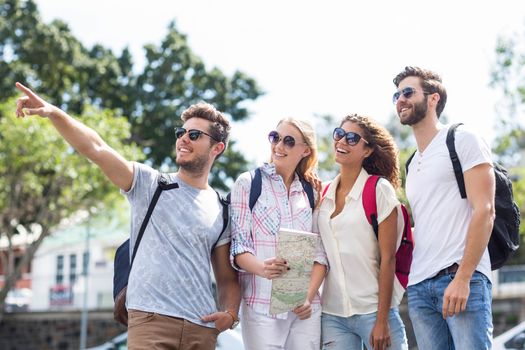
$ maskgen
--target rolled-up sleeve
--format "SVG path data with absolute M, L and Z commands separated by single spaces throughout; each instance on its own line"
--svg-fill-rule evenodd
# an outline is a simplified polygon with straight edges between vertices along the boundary
M 242 174 L 241 174 L 234 184 L 231 194 L 231 205 L 230 203 L 231 219 L 230 223 L 231 233 L 230 262 L 235 269 L 242 271 L 235 263 L 234 260 L 235 256 L 247 252 L 255 255 L 254 242 L 252 232 L 252 214 L 249 205 L 249 200 L 251 181 L 251 175 L 247 172 Z
M 319 236 L 318 239 L 316 250 L 316 255 L 314 261 L 326 266 L 329 267 L 329 266 L 326 253 L 321 239 Z
M 314 261 L 326 266 L 328 270 L 329 269 L 329 265 L 326 252 L 325 251 L 324 247 L 320 234 L 318 223 L 319 210 L 317 209 L 313 211 L 312 220 L 312 232 L 317 234 L 318 236 L 316 251 Z

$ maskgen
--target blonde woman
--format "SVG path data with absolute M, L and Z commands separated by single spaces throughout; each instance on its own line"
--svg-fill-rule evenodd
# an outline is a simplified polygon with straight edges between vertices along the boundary
M 242 300 L 241 324 L 244 342 L 247 350 L 285 349 L 290 350 L 318 350 L 320 346 L 320 321 L 321 311 L 318 291 L 326 272 L 326 260 L 321 245 L 319 245 L 306 298 L 303 304 L 291 311 L 275 315 L 270 314 L 270 297 L 272 280 L 280 276 L 289 269 L 287 262 L 276 257 L 276 247 L 278 232 L 281 227 L 312 232 L 312 208 L 301 179 L 312 177 L 317 161 L 317 148 L 314 130 L 310 124 L 296 119 L 287 118 L 280 121 L 275 130 L 269 133 L 271 160 L 260 168 L 262 184 L 260 196 L 251 210 L 249 204 L 252 177 L 249 172 L 241 174 L 233 187 L 231 201 L 231 222 L 232 236 L 231 257 L 233 266 L 239 270 L 241 286 Z

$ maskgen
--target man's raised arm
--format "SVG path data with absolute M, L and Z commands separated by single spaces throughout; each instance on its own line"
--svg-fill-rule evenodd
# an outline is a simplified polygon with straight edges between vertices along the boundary
M 126 191 L 130 189 L 133 181 L 133 163 L 125 159 L 111 147 L 107 145 L 97 132 L 72 117 L 57 107 L 48 103 L 28 88 L 17 82 L 16 87 L 26 95 L 17 99 L 17 106 L 16 113 L 17 117 L 25 117 L 26 114 L 31 115 L 38 115 L 42 117 L 47 117 L 62 136 L 73 148 L 96 164 L 113 183 L 120 188 Z

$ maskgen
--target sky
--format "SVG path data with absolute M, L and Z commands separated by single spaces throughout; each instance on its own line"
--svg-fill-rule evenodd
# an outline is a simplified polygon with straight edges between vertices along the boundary
M 392 78 L 407 65 L 421 66 L 440 73 L 448 93 L 448 101 L 444 112 L 451 122 L 464 122 L 490 142 L 494 135 L 496 109 L 501 93 L 489 87 L 491 69 L 495 63 L 495 49 L 498 37 L 525 32 L 525 0 L 478 1 L 412 1 L 349 1 L 269 0 L 265 1 L 229 0 L 218 1 L 206 0 L 159 0 L 137 1 L 111 0 L 35 0 L 45 22 L 58 18 L 68 23 L 74 35 L 90 48 L 95 42 L 111 48 L 118 54 L 124 47 L 129 46 L 137 65 L 143 65 L 143 45 L 149 43 L 159 44 L 166 34 L 169 22 L 175 20 L 179 31 L 187 35 L 189 45 L 203 60 L 208 68 L 218 67 L 228 75 L 239 69 L 255 79 L 266 94 L 247 106 L 252 113 L 249 121 L 234 124 L 232 135 L 249 160 L 260 162 L 266 160 L 269 154 L 267 135 L 283 117 L 294 117 L 307 120 L 319 127 L 332 129 L 334 125 L 322 126 L 314 116 L 330 114 L 338 121 L 350 113 L 365 114 L 385 124 L 395 110 L 390 98 L 395 90 Z M 525 122 L 525 115 L 516 116 Z

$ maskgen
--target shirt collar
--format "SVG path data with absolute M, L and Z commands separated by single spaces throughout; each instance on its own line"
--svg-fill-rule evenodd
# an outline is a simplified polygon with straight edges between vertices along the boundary
M 352 199 L 357 200 L 361 195 L 363 191 L 364 187 L 365 184 L 369 176 L 368 172 L 363 168 L 362 167 L 360 173 L 358 176 L 354 185 L 349 193 L 349 195 Z
M 273 177 L 277 176 L 275 166 L 273 163 L 264 162 L 263 165 L 262 167 L 261 165 L 261 171 L 269 175 L 269 176 Z
M 345 199 L 351 198 L 355 200 L 358 200 L 362 193 L 366 182 L 369 176 L 368 172 L 362 167 L 354 185 Z M 335 197 L 336 189 L 339 183 L 340 179 L 340 174 L 338 174 L 331 182 L 326 194 L 325 197 L 335 201 Z
M 272 163 L 264 162 L 262 168 L 261 166 L 261 171 L 267 174 L 274 180 L 281 180 L 282 182 L 282 177 L 276 173 L 275 165 Z M 294 178 L 290 187 L 290 193 L 295 192 L 302 192 L 303 188 L 298 176 L 295 172 L 294 177 Z

